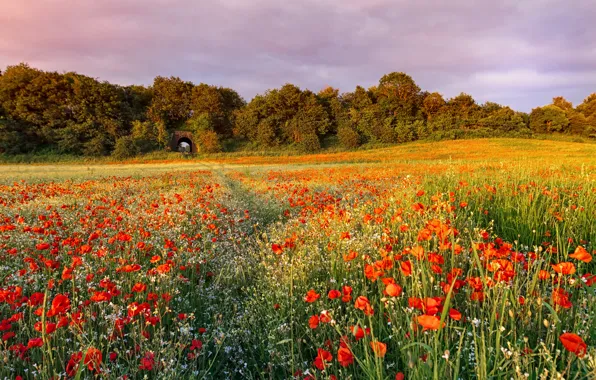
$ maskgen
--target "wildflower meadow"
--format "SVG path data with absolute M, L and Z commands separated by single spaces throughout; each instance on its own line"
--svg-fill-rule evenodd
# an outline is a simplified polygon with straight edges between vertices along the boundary
M 596 144 L 506 139 L 407 144 L 383 149 L 318 155 L 262 157 L 224 156 L 193 160 L 87 166 L 83 164 L 22 166 L 4 165 L 0 174 L 0 379 L 139 378 L 246 379 L 596 379 Z

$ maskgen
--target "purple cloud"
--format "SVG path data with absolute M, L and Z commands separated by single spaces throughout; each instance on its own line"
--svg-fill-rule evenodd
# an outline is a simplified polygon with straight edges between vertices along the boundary
M 351 92 L 357 84 L 367 87 L 375 84 L 383 74 L 393 71 L 406 71 L 426 90 L 439 91 L 449 98 L 462 91 L 472 94 L 479 102 L 496 101 L 526 111 L 549 102 L 553 96 L 563 95 L 576 104 L 596 89 L 596 6 L 592 0 L 561 1 L 557 0 L 492 1 L 436 0 L 300 0 L 285 2 L 274 0 L 113 0 L 91 1 L 56 0 L 0 0 L 0 68 L 24 61 L 46 70 L 75 71 L 121 84 L 150 84 L 156 75 L 175 75 L 187 80 L 227 86 L 237 89 L 247 99 L 268 89 L 290 82 L 315 91 L 329 85 Z

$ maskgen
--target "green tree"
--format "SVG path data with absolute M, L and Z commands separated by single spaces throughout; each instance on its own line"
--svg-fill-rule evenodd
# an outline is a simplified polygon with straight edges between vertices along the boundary
M 552 105 L 556 106 L 565 111 L 569 111 L 573 109 L 573 106 L 571 102 L 567 101 L 564 97 L 560 96 L 553 98 Z
M 162 123 L 166 129 L 172 129 L 178 127 L 186 121 L 191 115 L 191 103 L 192 93 L 194 85 L 190 82 L 185 82 L 177 77 L 166 78 L 159 76 L 154 79 L 153 88 L 153 97 L 148 110 L 148 115 L 150 119 L 156 123 Z
M 538 133 L 547 133 L 560 132 L 558 133 L 566 132 L 569 125 L 569 120 L 566 115 L 564 110 L 554 105 L 549 105 L 544 107 L 540 107 L 533 109 L 530 115 L 530 121 L 529 125 L 531 130 Z
M 442 95 L 438 92 L 434 92 L 426 96 L 422 102 L 422 106 L 423 112 L 428 120 L 430 120 L 436 115 L 445 107 L 446 103 Z
M 398 121 L 412 122 L 418 117 L 418 112 L 422 106 L 421 102 L 420 89 L 413 80 L 412 77 L 402 72 L 395 72 L 385 75 L 381 78 L 375 92 L 378 103 L 386 118 L 392 116 Z
M 479 123 L 482 127 L 489 128 L 496 131 L 503 132 L 529 132 L 522 116 L 508 107 L 503 107 L 492 112 L 486 117 L 481 119 Z

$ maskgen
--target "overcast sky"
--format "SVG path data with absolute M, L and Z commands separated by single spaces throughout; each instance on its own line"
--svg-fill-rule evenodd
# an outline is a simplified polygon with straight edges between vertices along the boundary
M 425 90 L 451 97 L 463 91 L 472 95 L 480 103 L 491 100 L 525 111 L 549 103 L 552 97 L 562 95 L 576 105 L 596 89 L 596 0 L 305 0 L 0 0 L 0 70 L 23 61 L 43 70 L 74 71 L 119 84 L 151 84 L 154 76 L 178 76 L 185 80 L 232 87 L 248 100 L 256 94 L 288 82 L 316 91 L 329 85 L 343 92 L 352 91 L 358 84 L 368 87 L 377 83 L 381 75 L 394 71 L 407 72 Z

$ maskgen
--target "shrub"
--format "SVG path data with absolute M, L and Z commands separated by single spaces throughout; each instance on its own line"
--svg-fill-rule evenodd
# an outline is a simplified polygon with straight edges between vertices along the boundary
M 348 149 L 352 149 L 358 147 L 361 143 L 361 138 L 357 131 L 350 127 L 342 126 L 338 130 L 337 135 L 339 142 L 341 146 Z
M 135 156 L 140 153 L 139 147 L 137 145 L 134 139 L 130 136 L 125 136 L 117 139 L 115 145 L 114 149 L 112 153 L 112 157 L 119 160 L 130 158 Z
M 222 146 L 218 136 L 215 131 L 204 131 L 199 134 L 196 138 L 199 147 L 202 152 L 209 153 L 216 153 L 222 151 Z
M 303 136 L 301 136 L 300 140 L 298 143 L 299 149 L 303 152 L 315 152 L 321 149 L 320 141 L 318 137 L 315 133 L 310 133 Z

